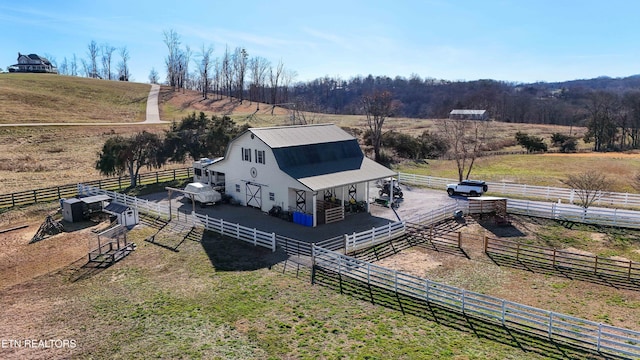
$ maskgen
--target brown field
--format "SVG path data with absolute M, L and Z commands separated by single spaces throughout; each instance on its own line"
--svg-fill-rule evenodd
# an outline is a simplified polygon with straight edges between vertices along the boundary
M 0 124 L 25 123 L 77 123 L 116 122 L 126 123 L 144 121 L 146 114 L 146 103 L 150 88 L 148 84 L 112 81 L 47 74 L 19 74 L 5 73 L 0 75 Z

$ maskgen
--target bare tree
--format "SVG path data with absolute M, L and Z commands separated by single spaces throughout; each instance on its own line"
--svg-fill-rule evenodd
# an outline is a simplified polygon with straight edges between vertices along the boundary
M 282 73 L 282 102 L 289 102 L 289 88 L 295 79 L 298 75 L 298 74 L 295 70 L 291 70 L 287 69 Z
M 573 189 L 578 197 L 580 206 L 586 209 L 592 205 L 597 199 L 610 190 L 611 182 L 604 174 L 598 171 L 589 170 L 581 173 L 568 175 L 566 179 L 561 182 Z
M 213 51 L 213 47 L 210 45 L 207 49 L 203 43 L 201 52 L 199 55 L 201 59 L 198 65 L 198 71 L 200 79 L 200 85 L 204 100 L 207 99 L 207 95 L 210 87 L 211 65 L 212 67 L 211 59 Z
M 68 73 L 72 76 L 77 76 L 78 74 L 78 66 L 76 54 L 74 53 L 71 61 L 70 68 L 70 73 Z
M 169 54 L 167 56 L 165 60 L 166 67 L 167 73 L 167 79 L 169 84 L 174 90 L 178 84 L 179 79 L 180 43 L 180 37 L 175 30 L 171 29 L 163 32 L 164 42 L 168 49 Z
M 232 66 L 232 62 L 228 47 L 225 47 L 225 52 L 222 59 L 221 64 L 221 79 L 222 85 L 224 89 L 223 90 L 230 99 L 232 92 L 233 77 Z
M 583 139 L 587 142 L 594 141 L 594 151 L 601 151 L 613 148 L 616 137 L 618 131 L 616 122 L 620 109 L 620 102 L 616 94 L 603 91 L 598 91 L 589 95 L 589 101 L 587 106 L 590 116 L 587 126 L 588 130 Z
M 116 48 L 105 43 L 101 48 L 101 55 L 103 71 L 103 77 L 107 79 L 112 80 L 112 71 L 111 67 L 113 55 L 114 51 L 115 53 Z
M 444 119 L 441 124 L 441 131 L 447 140 L 452 157 L 455 159 L 458 173 L 458 180 L 468 179 L 473 168 L 476 159 L 481 151 L 481 146 L 485 141 L 489 126 L 489 121 L 458 120 Z
M 250 66 L 251 80 L 250 87 L 249 91 L 250 101 L 263 102 L 264 100 L 263 92 L 265 87 L 267 70 L 270 66 L 269 62 L 267 59 L 260 57 L 254 57 L 250 62 Z
M 149 74 L 149 82 L 152 84 L 158 84 L 159 81 L 159 77 L 158 72 L 154 69 L 156 68 L 152 68 Z
M 275 69 L 272 66 L 269 71 L 269 77 L 271 97 L 271 101 L 272 107 L 271 112 L 272 116 L 277 102 L 277 97 L 278 91 L 279 81 L 282 75 L 284 67 L 282 60 L 281 59 Z
M 69 75 L 69 65 L 68 61 L 66 57 L 64 57 L 63 61 L 60 66 L 59 69 L 59 74 L 64 75 Z
M 89 75 L 86 76 L 90 77 L 95 78 L 99 77 L 97 64 L 97 60 L 99 49 L 97 43 L 93 40 L 89 43 L 88 47 L 88 51 L 89 61 L 88 65 L 89 69 Z
M 390 92 L 386 91 L 374 91 L 374 93 L 370 95 L 366 95 L 362 97 L 362 106 L 367 120 L 367 124 L 371 133 L 371 140 L 374 150 L 374 158 L 377 163 L 382 161 L 381 153 L 382 139 L 382 130 L 385 119 L 392 115 L 392 97 Z
M 127 46 L 120 48 L 120 52 L 121 60 L 119 64 L 119 80 L 122 81 L 129 81 L 130 79 L 130 73 L 129 69 L 128 62 L 130 59 L 129 53 L 126 47 Z
M 91 69 L 90 71 L 91 65 L 85 59 L 81 59 L 82 70 L 85 77 L 91 77 Z
M 236 90 L 236 97 L 240 102 L 242 104 L 244 96 L 244 84 L 246 76 L 246 72 L 248 61 L 248 55 L 247 50 L 243 48 L 237 47 L 234 52 L 233 57 L 233 67 L 235 75 L 234 77 Z

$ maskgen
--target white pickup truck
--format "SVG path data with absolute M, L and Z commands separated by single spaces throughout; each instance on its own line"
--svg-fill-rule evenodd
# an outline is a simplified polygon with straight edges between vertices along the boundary
M 456 194 L 465 194 L 469 196 L 479 196 L 488 191 L 488 187 L 484 181 L 472 180 L 465 180 L 457 184 L 447 184 L 447 192 L 450 197 Z

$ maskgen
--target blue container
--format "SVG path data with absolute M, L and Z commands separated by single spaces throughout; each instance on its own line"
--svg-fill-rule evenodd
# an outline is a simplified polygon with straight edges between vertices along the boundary
M 305 225 L 309 227 L 312 227 L 313 225 L 313 216 L 309 214 L 306 214 Z
M 302 214 L 298 212 L 294 212 L 293 215 L 293 222 L 297 224 L 301 224 L 301 216 Z

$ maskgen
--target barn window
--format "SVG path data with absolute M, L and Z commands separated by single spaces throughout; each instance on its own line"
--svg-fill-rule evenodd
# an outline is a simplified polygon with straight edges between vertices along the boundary
M 242 157 L 243 161 L 246 161 L 251 162 L 251 149 L 246 148 L 242 148 Z
M 265 151 L 263 150 L 259 151 L 259 150 L 254 151 L 257 153 L 255 155 L 256 159 L 256 163 L 266 164 L 265 163 Z
M 275 201 L 275 195 L 272 191 L 271 193 L 270 191 L 269 196 L 270 201 Z
M 202 172 L 201 169 L 197 168 L 194 169 L 194 174 L 197 176 L 202 176 Z
M 236 191 L 236 192 L 240 192 L 240 185 L 238 184 L 235 185 Z

